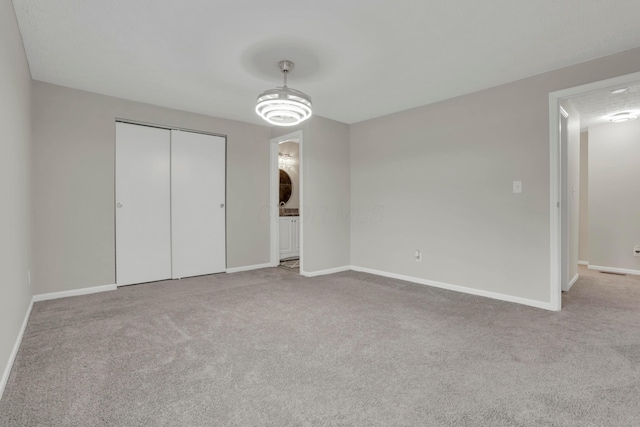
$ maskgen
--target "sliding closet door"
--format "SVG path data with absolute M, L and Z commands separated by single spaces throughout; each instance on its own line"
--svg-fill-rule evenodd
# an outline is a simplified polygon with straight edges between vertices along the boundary
M 171 160 L 172 254 L 173 278 L 178 278 L 222 272 L 226 270 L 225 205 L 225 169 L 226 147 L 225 138 L 182 131 L 173 130 L 171 140 Z
M 171 278 L 170 151 L 170 139 L 171 135 L 169 130 L 121 123 L 116 123 L 116 284 L 123 285 L 161 280 Z

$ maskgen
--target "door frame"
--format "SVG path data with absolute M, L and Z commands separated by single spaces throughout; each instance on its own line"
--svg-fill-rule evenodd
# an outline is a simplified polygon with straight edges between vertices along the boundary
M 570 256 L 571 236 L 570 232 L 571 226 L 571 207 L 569 201 L 569 192 L 568 188 L 569 182 L 568 158 L 569 142 L 569 132 L 568 128 L 569 122 L 569 113 L 560 105 L 559 129 L 560 141 L 559 153 L 560 173 L 560 228 L 562 233 L 560 258 L 561 280 L 560 284 L 562 291 L 568 291 L 570 264 Z
M 299 209 L 300 225 L 299 229 L 300 251 L 299 271 L 302 275 L 304 272 L 303 264 L 304 260 L 303 254 L 304 252 L 304 218 L 303 220 L 304 212 L 304 158 L 303 131 L 299 130 L 270 140 L 270 197 L 269 201 L 270 225 L 270 265 L 275 268 L 280 264 L 279 251 L 279 173 L 278 162 L 279 144 L 288 141 L 296 141 L 299 145 L 299 181 L 300 195 L 299 199 L 300 203 Z
M 640 80 L 640 72 L 628 74 L 560 90 L 549 93 L 550 180 L 550 301 L 549 305 L 551 310 L 561 311 L 561 284 L 562 262 L 569 262 L 562 260 L 562 244 L 566 231 L 567 224 L 563 224 L 561 220 L 563 214 L 562 207 L 562 182 L 561 177 L 567 166 L 562 160 L 560 153 L 560 102 L 565 99 L 593 91 L 605 89 L 615 86 L 623 86 Z

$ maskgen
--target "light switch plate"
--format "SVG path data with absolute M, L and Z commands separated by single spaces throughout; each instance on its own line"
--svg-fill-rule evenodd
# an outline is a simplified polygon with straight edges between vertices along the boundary
M 522 193 L 522 181 L 513 181 L 513 193 Z

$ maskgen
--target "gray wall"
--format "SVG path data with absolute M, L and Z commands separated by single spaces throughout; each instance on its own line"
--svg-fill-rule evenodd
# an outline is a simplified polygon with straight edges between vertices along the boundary
M 2 204 L 0 226 L 0 259 L 2 274 L 2 293 L 0 297 L 0 377 L 5 380 L 6 368 L 32 296 L 32 291 L 27 279 L 27 273 L 30 267 L 30 189 L 29 178 L 30 156 L 30 101 L 31 79 L 11 0 L 0 0 L 0 95 L 0 128 L 3 132 L 0 157 L 0 193 L 2 197 Z M 0 393 L 4 384 L 0 381 Z
M 350 194 L 349 125 L 317 116 L 313 116 L 297 128 L 272 128 L 272 137 L 278 137 L 299 130 L 303 131 L 302 161 L 303 191 L 303 265 L 305 272 L 311 273 L 350 265 Z
M 589 222 L 588 199 L 588 132 L 581 132 L 580 137 L 580 207 L 579 230 L 579 261 L 588 262 L 589 258 L 589 239 L 588 226 Z
M 351 229 L 351 263 L 356 266 L 431 280 L 543 302 L 550 302 L 550 253 L 549 92 L 634 72 L 640 69 L 640 49 L 630 51 L 532 77 L 471 94 L 352 125 L 350 129 L 351 159 L 351 202 L 353 207 Z M 523 180 L 523 194 L 512 194 L 512 180 Z M 412 255 L 417 248 L 423 251 L 423 262 L 416 263 Z
M 279 145 L 279 152 L 283 153 L 290 154 L 294 160 L 291 166 L 284 169 L 288 174 L 292 182 L 292 194 L 285 206 L 287 208 L 299 208 L 300 198 L 299 162 L 299 144 L 295 142 L 289 141 L 290 142 L 285 142 Z
M 589 264 L 596 266 L 636 270 L 640 273 L 640 257 L 633 257 L 633 247 L 640 244 L 640 120 L 621 123 L 606 124 L 589 128 L 588 156 L 589 160 Z
M 163 108 L 67 88 L 36 81 L 33 85 L 33 179 L 34 199 L 33 254 L 34 266 L 32 276 L 36 294 L 69 290 L 115 283 L 114 224 L 114 159 L 115 117 L 120 118 L 218 133 L 228 135 L 227 144 L 227 266 L 231 267 L 269 263 L 269 226 L 260 215 L 260 208 L 268 205 L 269 147 L 270 129 L 266 127 Z

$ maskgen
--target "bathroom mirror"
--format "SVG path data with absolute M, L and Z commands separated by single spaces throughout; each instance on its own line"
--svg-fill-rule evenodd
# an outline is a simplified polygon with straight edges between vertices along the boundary
M 279 184 L 280 182 L 279 191 L 279 204 L 287 203 L 291 197 L 292 193 L 292 181 L 290 177 L 286 171 L 279 169 Z

